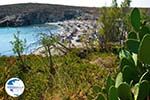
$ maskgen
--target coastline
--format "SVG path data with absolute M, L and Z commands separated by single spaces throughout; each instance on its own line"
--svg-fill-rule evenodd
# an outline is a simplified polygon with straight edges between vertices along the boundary
M 56 25 L 60 28 L 59 31 L 58 36 L 59 34 L 60 40 L 59 42 L 64 43 L 64 41 L 68 41 L 68 42 L 65 46 L 69 48 L 84 48 L 85 46 L 86 45 L 82 43 L 81 38 L 82 37 L 87 36 L 89 36 L 85 38 L 93 38 L 97 36 L 95 36 L 98 32 L 99 27 L 100 29 L 100 25 L 97 25 L 97 20 L 80 20 L 74 19 L 76 20 L 71 20 L 61 21 L 54 23 L 45 23 L 51 25 Z M 32 54 L 39 55 L 45 56 L 44 55 L 44 46 L 43 48 L 42 46 L 38 48 L 32 52 Z M 52 49 L 52 55 L 62 55 L 62 52 L 60 50 Z M 56 45 L 60 48 L 61 48 L 60 45 Z

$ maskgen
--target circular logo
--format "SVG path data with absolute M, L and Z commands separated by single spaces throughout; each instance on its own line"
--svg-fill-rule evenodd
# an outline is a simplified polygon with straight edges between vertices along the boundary
M 17 97 L 21 95 L 24 91 L 25 86 L 24 85 L 23 81 L 18 78 L 12 78 L 8 80 L 5 85 L 5 89 L 7 93 L 7 94 L 13 97 Z

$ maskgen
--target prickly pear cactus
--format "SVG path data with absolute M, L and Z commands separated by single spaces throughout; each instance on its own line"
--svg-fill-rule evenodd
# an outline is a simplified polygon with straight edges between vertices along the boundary
M 140 12 L 138 8 L 134 8 L 132 12 L 130 18 L 131 16 L 131 23 L 135 31 L 139 31 L 141 23 L 140 20 L 141 20 L 140 16 Z
M 107 95 L 107 99 L 110 100 L 149 100 L 150 98 L 150 43 L 150 28 L 141 24 L 141 18 L 139 9 L 135 8 L 132 12 L 130 17 L 131 19 L 131 25 L 133 26 L 133 30 L 128 34 L 128 38 L 126 41 L 126 43 L 125 48 L 122 49 L 119 54 L 120 62 L 120 71 L 117 76 L 115 81 L 109 76 L 107 79 L 106 88 L 105 90 Z M 100 94 L 97 98 L 99 98 L 95 100 L 104 100 L 103 95 Z
M 118 87 L 118 95 L 121 100 L 133 100 L 131 90 L 130 91 L 130 87 L 127 83 L 123 83 L 119 85 L 121 86 Z
M 139 51 L 139 57 L 140 61 L 141 61 L 145 64 L 150 64 L 150 43 L 149 45 L 150 41 L 150 34 L 146 34 L 143 38 L 140 44 Z

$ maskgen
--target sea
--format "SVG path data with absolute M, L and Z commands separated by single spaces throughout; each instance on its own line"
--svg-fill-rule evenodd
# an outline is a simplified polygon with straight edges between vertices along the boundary
M 42 33 L 47 34 L 51 33 L 54 34 L 58 34 L 59 32 L 60 31 L 58 26 L 54 24 L 43 24 L 39 25 L 35 25 L 20 27 L 0 27 L 0 56 L 11 56 L 15 55 L 12 49 L 13 47 L 11 43 L 11 41 L 14 41 L 14 36 L 15 34 L 19 34 L 19 38 L 24 41 L 24 40 L 26 41 L 25 44 L 26 46 L 25 47 L 24 54 L 29 54 L 31 53 L 40 46 L 39 39 L 40 41 L 40 34 Z

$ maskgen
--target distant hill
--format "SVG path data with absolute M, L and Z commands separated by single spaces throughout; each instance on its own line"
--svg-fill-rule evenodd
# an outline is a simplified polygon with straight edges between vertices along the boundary
M 13 26 L 13 27 L 18 26 L 22 26 L 36 24 L 40 24 L 48 22 L 54 22 L 66 20 L 79 18 L 84 19 L 94 19 L 98 18 L 99 14 L 98 13 L 98 8 L 80 7 L 65 6 L 61 5 L 44 4 L 32 3 L 28 3 L 24 4 L 18 4 L 8 5 L 0 6 L 0 27 Z

